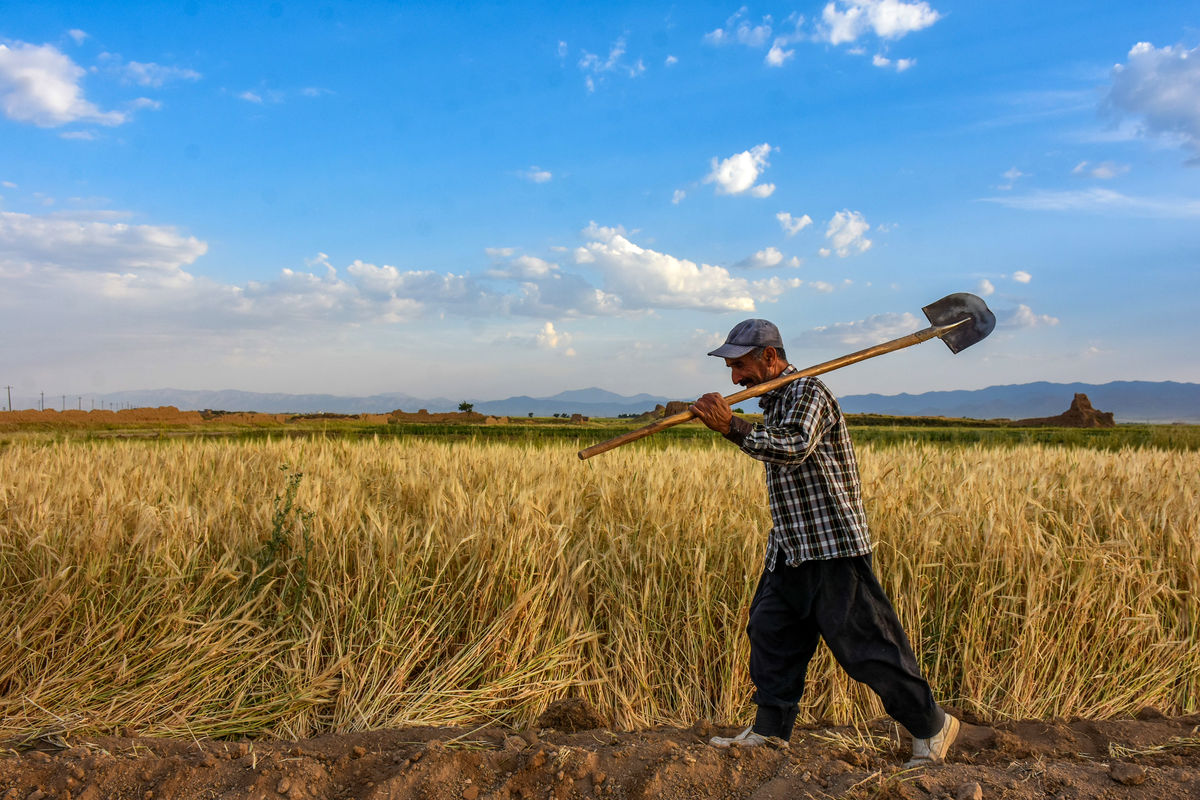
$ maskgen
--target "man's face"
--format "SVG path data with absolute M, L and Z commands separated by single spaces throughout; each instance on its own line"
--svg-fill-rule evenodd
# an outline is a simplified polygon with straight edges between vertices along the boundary
M 731 378 L 732 382 L 747 388 L 774 377 L 771 367 L 772 358 L 768 357 L 774 354 L 773 349 L 763 353 L 762 357 L 756 359 L 752 352 L 737 358 L 724 358 L 726 364 L 731 370 Z

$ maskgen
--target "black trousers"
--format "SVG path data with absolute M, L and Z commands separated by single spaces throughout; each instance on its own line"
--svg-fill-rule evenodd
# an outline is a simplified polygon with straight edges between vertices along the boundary
M 869 555 L 807 562 L 792 568 L 778 559 L 774 570 L 763 573 L 751 606 L 747 631 L 750 641 L 750 675 L 757 689 L 753 699 L 759 707 L 753 730 L 759 734 L 789 738 L 803 692 L 807 668 L 822 637 L 836 659 L 852 678 L 869 686 L 880 697 L 888 714 L 917 738 L 928 738 L 941 729 L 945 714 L 934 701 L 930 687 L 921 674 L 910 645 L 891 604 L 874 575 Z

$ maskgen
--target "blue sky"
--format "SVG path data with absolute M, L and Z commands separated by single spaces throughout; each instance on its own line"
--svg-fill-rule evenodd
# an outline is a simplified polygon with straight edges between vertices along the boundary
M 0 378 L 18 398 L 164 387 L 492 398 L 595 386 L 683 397 L 729 387 L 727 370 L 705 355 L 739 319 L 759 315 L 780 324 L 792 362 L 805 366 L 923 327 L 920 306 L 956 290 L 982 294 L 1001 320 L 993 337 L 955 357 L 934 342 L 829 375 L 834 391 L 898 393 L 1035 381 L 1200 380 L 1200 322 L 1200 14 L 1193 3 L 841 1 L 786 4 L 538 4 L 74 3 L 0 4 Z

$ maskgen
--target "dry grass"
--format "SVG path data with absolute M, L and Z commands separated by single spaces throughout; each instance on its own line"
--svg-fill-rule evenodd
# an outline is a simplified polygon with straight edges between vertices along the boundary
M 0 449 L 0 658 L 0 734 L 129 727 L 147 733 L 185 736 L 286 735 L 414 723 L 525 722 L 565 693 L 582 693 L 621 727 L 745 719 L 749 694 L 744 626 L 768 524 L 760 467 L 730 447 L 616 451 L 580 464 L 570 445 L 536 447 L 383 441 L 292 440 L 279 442 L 19 443 Z M 940 698 L 991 717 L 1107 716 L 1152 704 L 1167 712 L 1197 711 L 1200 694 L 1200 454 L 1149 450 L 1109 453 L 1030 446 L 1003 450 L 909 447 L 859 451 L 882 576 Z M 853 723 L 882 713 L 875 699 L 837 670 L 824 649 L 812 667 L 803 715 Z M 288 474 L 303 471 L 291 508 L 287 507 Z

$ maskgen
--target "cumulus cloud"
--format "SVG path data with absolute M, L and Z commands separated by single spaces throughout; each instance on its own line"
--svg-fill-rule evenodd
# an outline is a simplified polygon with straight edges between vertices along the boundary
M 1017 282 L 1024 284 L 1027 284 L 1031 282 L 1032 278 L 1031 274 L 1022 270 L 1017 270 L 1012 275 L 1012 279 Z
M 0 212 L 0 274 L 28 274 L 36 270 L 63 270 L 92 272 L 176 274 L 207 251 L 207 244 L 193 237 L 184 235 L 171 226 L 137 225 L 99 221 L 87 215 L 36 216 L 12 212 Z
M 559 270 L 558 265 L 530 255 L 521 255 L 514 258 L 504 267 L 490 270 L 487 273 L 489 277 L 517 280 L 534 280 L 546 278 Z
M 40 46 L 19 42 L 10 46 L 0 43 L 0 105 L 8 119 L 44 127 L 56 127 L 75 122 L 89 122 L 109 126 L 120 125 L 127 121 L 126 115 L 116 111 L 103 111 L 84 98 L 80 82 L 86 71 L 64 54 L 49 44 Z
M 77 45 L 81 44 L 88 38 L 88 34 L 84 31 L 80 29 L 70 29 L 67 33 Z
M 673 193 L 672 200 L 672 204 L 677 205 L 686 197 L 686 191 L 681 189 L 676 189 Z
M 825 234 L 830 244 L 830 248 L 822 249 L 821 254 L 825 256 L 835 253 L 843 258 L 853 253 L 865 253 L 872 245 L 872 241 L 866 238 L 866 233 L 871 229 L 862 213 L 846 209 L 836 213 L 830 221 Z
M 826 346 L 832 344 L 864 348 L 906 335 L 924 326 L 923 322 L 909 312 L 902 313 L 885 313 L 871 316 L 861 320 L 835 323 L 831 325 L 817 327 L 803 333 L 798 337 L 802 344 L 813 346 Z
M 883 39 L 894 40 L 931 26 L 942 16 L 926 2 L 908 2 L 904 0 L 836 0 L 824 6 L 819 33 L 821 39 L 835 45 L 853 42 L 869 32 Z
M 979 295 L 986 297 L 992 295 L 995 290 L 994 286 L 989 279 L 981 279 L 977 289 Z
M 773 300 L 786 291 L 801 286 L 799 280 L 774 277 L 758 281 L 735 278 L 725 269 L 717 266 L 697 263 L 638 246 L 615 229 L 602 227 L 593 223 L 583 232 L 589 242 L 575 251 L 576 263 L 599 271 L 603 275 L 605 291 L 620 298 L 625 309 L 684 308 L 712 311 L 753 311 L 757 302 Z
M 665 66 L 673 66 L 678 63 L 679 59 L 673 55 L 668 55 L 664 61 Z
M 259 104 L 263 103 L 263 97 L 259 94 L 249 90 L 245 90 L 237 95 L 238 98 L 252 103 Z
M 704 183 L 716 183 L 716 194 L 738 195 L 747 194 L 756 197 L 763 198 L 772 194 L 775 188 L 775 184 L 755 184 L 761 173 L 769 166 L 768 157 L 773 148 L 769 144 L 764 143 L 745 151 L 735 154 L 723 160 L 714 157 L 711 162 L 711 171 L 704 179 Z
M 537 166 L 532 166 L 527 169 L 517 174 L 522 178 L 533 183 L 545 183 L 550 181 L 553 177 L 552 173 Z
M 543 349 L 554 350 L 562 349 L 564 354 L 569 357 L 576 355 L 574 349 L 570 347 L 571 335 L 557 330 L 552 322 L 547 321 L 536 335 L 535 340 L 538 347 Z
M 794 217 L 788 212 L 778 212 L 776 217 L 786 235 L 790 237 L 795 235 L 805 228 L 812 224 L 812 220 L 810 216 L 805 214 L 798 218 Z
M 784 260 L 784 256 L 777 248 L 771 247 L 767 247 L 736 263 L 734 266 L 743 269 L 764 269 L 774 267 L 778 265 Z
M 997 312 L 997 325 L 1003 328 L 1014 329 L 1053 326 L 1059 324 L 1059 319 L 1049 315 L 1035 313 L 1030 307 L 1024 304 L 1020 304 L 1014 309 Z
M 1139 42 L 1129 50 L 1127 63 L 1114 65 L 1111 75 L 1112 84 L 1105 100 L 1105 108 L 1118 118 L 1129 116 L 1140 121 L 1142 134 L 1149 136 L 1160 136 L 1175 140 L 1194 153 L 1194 158 L 1200 161 L 1200 47 L 1189 50 L 1177 45 L 1158 48 L 1147 42 Z
M 1111 179 L 1126 173 L 1130 170 L 1129 165 L 1122 165 L 1108 160 L 1094 165 L 1085 160 L 1076 165 L 1072 170 L 1072 174 L 1088 176 L 1103 180 Z

